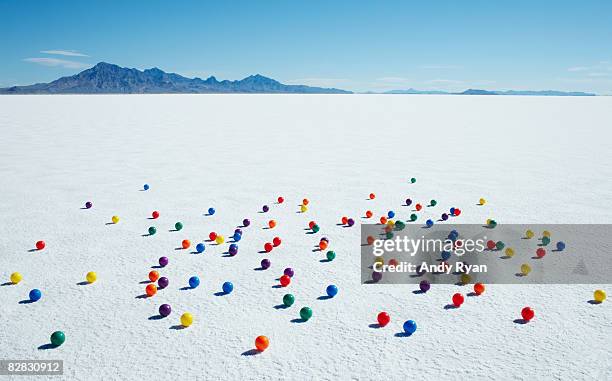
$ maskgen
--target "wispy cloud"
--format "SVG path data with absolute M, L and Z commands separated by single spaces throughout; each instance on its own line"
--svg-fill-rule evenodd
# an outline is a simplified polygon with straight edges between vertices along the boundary
M 58 55 L 76 57 L 89 57 L 89 55 L 73 50 L 42 50 L 44 51 L 40 51 L 40 53 L 52 55 Z
M 51 67 L 60 67 L 72 69 L 81 69 L 89 67 L 90 65 L 85 63 L 74 61 L 55 58 L 41 57 L 35 57 L 31 58 L 27 58 L 23 59 L 23 61 Z
M 464 82 L 460 80 L 448 79 L 433 79 L 425 81 L 425 83 L 431 84 L 446 85 L 455 85 L 464 83 Z

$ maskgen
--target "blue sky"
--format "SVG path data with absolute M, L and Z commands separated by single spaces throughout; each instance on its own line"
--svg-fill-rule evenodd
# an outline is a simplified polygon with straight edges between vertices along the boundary
M 220 79 L 238 79 L 257 73 L 288 83 L 338 87 L 358 91 L 416 88 L 421 89 L 462 90 L 468 88 L 503 89 L 548 89 L 590 91 L 612 95 L 612 1 L 276 1 L 272 0 L 232 1 L 52 1 L 0 0 L 0 86 L 44 82 L 75 73 L 100 61 L 141 69 L 155 67 L 192 77 L 214 75 Z

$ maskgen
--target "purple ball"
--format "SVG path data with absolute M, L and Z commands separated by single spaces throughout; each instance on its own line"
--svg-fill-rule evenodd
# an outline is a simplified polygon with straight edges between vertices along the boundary
M 444 213 L 441 215 L 441 219 L 444 221 L 448 220 L 449 217 L 447 213 Z
M 250 220 L 245 218 L 243 221 L 243 226 L 246 227 L 250 225 Z
M 238 252 L 238 245 L 234 244 L 231 244 L 228 251 L 231 256 L 235 256 Z
M 168 278 L 164 277 L 160 277 L 158 280 L 158 285 L 160 289 L 164 289 L 165 288 L 169 285 L 169 281 Z
M 236 228 L 234 232 L 234 234 L 238 234 L 242 235 L 243 233 L 241 229 L 240 228 Z
M 374 271 L 372 274 L 372 280 L 375 282 L 379 282 L 382 278 L 382 272 L 380 272 Z
M 170 315 L 171 313 L 171 306 L 168 304 L 162 304 L 159 308 L 159 314 L 164 317 L 166 317 Z
M 164 256 L 159 258 L 159 265 L 162 267 L 164 267 L 168 265 L 169 261 L 170 260 L 166 257 Z
M 260 263 L 262 269 L 266 270 L 267 269 L 271 266 L 271 264 L 270 260 L 266 258 L 267 259 L 262 259 Z
M 349 227 L 354 225 L 355 223 L 355 221 L 351 218 L 350 217 L 347 221 L 347 223 Z
M 291 278 L 294 276 L 294 271 L 293 269 L 289 267 L 284 269 L 284 275 L 286 275 Z
M 409 198 L 408 197 L 405 201 L 406 205 L 409 206 L 412 204 L 412 200 Z
M 88 209 L 89 209 L 93 206 L 92 202 L 89 201 L 85 203 L 85 207 Z
M 263 212 L 267 212 L 269 211 L 269 207 L 266 205 L 265 204 L 262 208 Z
M 420 290 L 424 293 L 428 291 L 430 288 L 430 283 L 426 280 L 422 280 L 419 285 Z
M 327 237 L 323 237 L 319 240 L 323 241 L 327 241 L 325 242 L 329 243 L 329 239 Z

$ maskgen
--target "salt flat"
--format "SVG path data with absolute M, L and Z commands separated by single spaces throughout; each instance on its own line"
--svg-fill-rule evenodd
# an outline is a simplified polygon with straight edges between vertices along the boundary
M 424 202 L 435 198 L 440 204 L 422 211 L 423 221 L 457 205 L 464 211 L 457 222 L 480 223 L 491 217 L 502 223 L 612 223 L 612 179 L 612 97 L 510 97 L 344 95 L 111 95 L 103 96 L 0 96 L 0 280 L 3 284 L 15 270 L 25 277 L 19 285 L 0 286 L 0 359 L 64 359 L 65 379 L 331 379 L 612 379 L 612 303 L 589 304 L 594 288 L 612 289 L 609 285 L 487 286 L 487 292 L 455 310 L 444 310 L 454 292 L 471 292 L 468 287 L 435 284 L 427 294 L 414 295 L 415 285 L 360 285 L 359 227 L 347 228 L 336 225 L 344 214 L 359 221 L 368 208 L 378 217 L 392 209 L 405 221 L 410 208 L 401 206 L 407 197 Z M 235 257 L 222 256 L 228 247 L 208 244 L 204 254 L 177 249 L 183 239 L 202 242 L 211 230 L 229 236 L 245 217 L 251 219 Z M 170 265 L 159 272 L 170 279 L 170 286 L 152 298 L 140 299 L 148 273 L 161 255 L 170 257 Z M 255 271 L 265 254 L 257 253 L 276 235 L 284 242 L 269 255 L 273 267 L 266 271 Z M 328 237 L 338 259 L 322 263 L 325 254 L 311 251 L 322 235 Z M 59 348 L 39 350 L 55 329 L 66 332 L 67 342 Z M 285 267 L 294 267 L 296 274 L 288 289 L 273 288 Z M 263 353 L 250 355 L 256 335 L 268 335 L 271 346 Z M 537 310 L 535 320 L 523 325 L 514 323 L 526 304 Z M 396 337 L 406 319 L 416 320 L 419 329 L 412 337 Z M 196 322 L 187 329 L 173 330 L 182 312 L 192 312 Z M 379 311 L 389 311 L 391 323 L 380 330 L 370 327 Z M 167 319 L 151 320 L 161 303 L 171 303 L 174 312 Z M 44 297 L 37 303 L 19 304 L 33 287 L 41 289 Z M 294 322 L 302 306 L 311 306 L 315 315 L 307 323 Z M 287 291 L 297 296 L 294 307 L 276 309 Z M 233 294 L 214 296 L 226 279 L 235 283 Z M 331 282 L 340 287 L 334 299 L 319 300 Z M 88 270 L 99 273 L 95 284 L 79 286 Z M 198 289 L 181 290 L 193 274 L 203 282 Z M 313 236 L 305 230 L 310 220 L 317 220 L 322 230 Z M 48 243 L 45 251 L 29 252 L 40 238 Z M 531 253 L 519 253 L 510 263 L 519 266 Z M 311 201 L 307 213 L 297 213 L 303 197 Z M 169 232 L 177 220 L 185 223 L 182 232 Z M 262 229 L 272 217 L 279 223 L 274 230 Z M 159 228 L 155 236 L 143 237 L 150 225 Z M 106 225 L 114 214 L 122 218 L 118 225 Z M 203 215 L 211 205 L 218 211 L 213 217 Z M 158 220 L 147 219 L 154 209 L 162 214 Z M 80 209 L 88 199 L 95 205 L 91 210 Z M 489 200 L 486 206 L 475 206 L 480 196 Z M 264 203 L 271 206 L 270 213 L 258 213 Z M 281 194 L 287 200 L 280 206 L 273 203 Z M 376 200 L 365 200 L 370 191 L 376 193 Z M 143 183 L 151 184 L 151 190 L 141 191 Z

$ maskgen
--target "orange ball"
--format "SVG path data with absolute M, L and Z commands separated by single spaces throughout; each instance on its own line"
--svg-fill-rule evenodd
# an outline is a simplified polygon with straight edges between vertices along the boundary
M 305 198 L 304 198 L 302 202 L 303 205 L 305 206 L 309 204 L 309 200 Z
M 382 224 L 386 224 L 387 222 L 387 217 L 383 216 L 380 219 L 380 223 Z
M 276 221 L 274 220 L 270 220 L 268 223 L 269 228 L 271 228 L 271 229 L 275 227 L 276 225 Z
M 475 285 L 474 283 L 474 292 L 476 295 L 480 295 L 485 292 L 485 288 L 484 284 L 480 283 L 476 283 Z
M 371 218 L 373 215 L 372 211 L 368 210 L 367 210 L 365 214 L 366 218 Z
M 146 287 L 146 292 L 147 296 L 151 297 L 155 295 L 157 292 L 157 287 L 153 284 L 148 284 Z
M 322 240 L 319 242 L 319 246 L 320 250 L 325 250 L 328 246 L 328 245 L 327 241 L 323 240 Z
M 152 282 L 156 282 L 159 278 L 159 273 L 157 271 L 153 270 L 154 271 L 150 271 L 148 276 L 150 281 Z
M 368 245 L 372 245 L 374 243 L 375 239 L 373 236 L 369 236 L 368 235 L 367 240 Z
M 344 216 L 341 219 L 342 224 L 346 225 L 347 223 L 348 225 L 348 217 Z
M 369 196 L 369 198 L 372 200 L 376 198 L 374 197 L 376 197 L 374 193 L 370 193 Z
M 269 344 L 269 339 L 265 336 L 258 336 L 255 341 L 255 345 L 257 349 L 257 350 L 262 351 L 266 350 L 268 348 Z
M 187 249 L 189 248 L 191 244 L 189 240 L 186 239 L 182 241 L 182 247 L 183 249 Z

